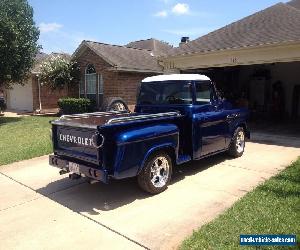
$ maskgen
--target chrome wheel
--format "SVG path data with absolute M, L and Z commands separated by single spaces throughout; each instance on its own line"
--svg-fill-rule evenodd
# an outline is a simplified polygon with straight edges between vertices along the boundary
M 145 191 L 152 194 L 157 194 L 162 192 L 167 189 L 167 187 L 171 179 L 172 173 L 172 160 L 167 153 L 168 152 L 160 151 L 150 155 L 145 162 L 137 178 L 139 186 Z
M 244 151 L 245 143 L 245 136 L 243 131 L 239 131 L 236 137 L 236 149 L 238 153 L 242 153 Z
M 153 185 L 153 186 L 158 188 L 162 187 L 166 185 L 169 177 L 170 169 L 170 167 L 167 158 L 160 156 L 155 159 L 151 167 L 150 178 L 151 178 L 151 182 Z
M 110 109 L 110 111 L 125 111 L 126 109 L 125 105 L 121 102 L 118 102 L 114 103 Z

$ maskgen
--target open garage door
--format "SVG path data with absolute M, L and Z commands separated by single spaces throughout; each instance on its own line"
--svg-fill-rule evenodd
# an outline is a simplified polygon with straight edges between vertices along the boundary
M 266 131 L 277 126 L 283 132 L 284 129 L 287 133 L 291 132 L 300 134 L 300 62 L 287 62 L 283 63 L 262 64 L 254 65 L 243 65 L 231 67 L 223 67 L 182 71 L 182 73 L 200 73 L 205 74 L 211 78 L 216 84 L 218 89 L 221 90 L 223 96 L 236 105 L 241 106 L 247 106 L 250 111 L 250 122 L 256 126 L 263 127 Z M 280 127 L 283 123 L 285 127 Z
M 208 75 L 216 84 L 218 88 L 222 93 L 225 98 L 237 104 L 248 106 L 252 113 L 252 115 L 258 118 L 273 119 L 300 119 L 300 62 L 289 62 L 285 63 L 277 63 L 257 65 L 226 67 L 182 71 L 182 73 L 200 73 Z

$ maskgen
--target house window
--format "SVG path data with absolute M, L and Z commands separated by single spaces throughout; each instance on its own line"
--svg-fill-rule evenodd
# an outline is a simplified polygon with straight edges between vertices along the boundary
M 96 103 L 99 108 L 102 105 L 103 101 L 103 79 L 101 74 L 97 74 L 95 69 L 93 65 L 89 64 L 86 68 L 85 70 L 84 79 L 81 80 L 79 86 L 79 96 L 82 98 L 88 98 L 95 101 L 95 105 Z
M 96 71 L 93 65 L 89 65 L 86 67 L 85 76 L 85 81 L 86 97 L 97 102 L 97 76 Z

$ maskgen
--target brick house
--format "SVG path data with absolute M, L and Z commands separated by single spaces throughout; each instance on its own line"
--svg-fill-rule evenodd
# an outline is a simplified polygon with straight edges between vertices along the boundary
M 67 54 L 55 53 L 48 55 L 44 53 L 39 53 L 36 57 L 34 66 L 30 73 L 28 78 L 23 85 L 18 84 L 14 84 L 11 89 L 6 89 L 5 92 L 7 104 L 8 109 L 13 110 L 20 111 L 24 111 L 31 112 L 43 110 L 45 111 L 50 110 L 57 109 L 57 102 L 59 98 L 63 97 L 72 96 L 77 97 L 78 93 L 77 89 L 70 89 L 66 87 L 62 89 L 57 89 L 53 90 L 47 86 L 40 84 L 38 76 L 40 72 L 40 66 L 43 61 L 47 60 L 48 57 L 54 55 L 59 55 L 64 57 L 70 60 L 70 55 Z
M 81 72 L 81 79 L 79 89 L 79 96 L 94 99 L 98 107 L 102 107 L 103 98 L 114 97 L 119 97 L 123 99 L 132 110 L 136 100 L 136 91 L 138 83 L 143 79 L 148 76 L 159 74 L 163 72 L 162 67 L 158 64 L 157 56 L 162 55 L 173 48 L 166 43 L 153 39 L 148 39 L 129 43 L 128 45 L 122 46 L 89 41 L 83 41 L 71 57 L 79 64 Z
M 143 79 L 148 76 L 162 73 L 162 68 L 158 62 L 157 57 L 164 55 L 173 48 L 164 42 L 154 39 L 148 39 L 129 43 L 128 45 L 122 46 L 101 43 L 88 41 L 83 41 L 72 55 L 72 59 L 77 61 L 81 70 L 81 80 L 79 86 L 66 87 L 62 89 L 52 89 L 47 86 L 41 84 L 39 80 L 40 66 L 50 55 L 59 55 L 71 60 L 70 55 L 63 53 L 53 53 L 49 55 L 40 52 L 36 57 L 36 62 L 29 76 L 24 85 L 15 84 L 12 88 L 5 91 L 8 109 L 19 111 L 29 111 L 27 112 L 56 110 L 58 99 L 64 97 L 86 97 L 94 100 L 100 109 L 104 97 L 119 97 L 123 99 L 132 110 L 136 100 L 136 91 L 138 83 Z

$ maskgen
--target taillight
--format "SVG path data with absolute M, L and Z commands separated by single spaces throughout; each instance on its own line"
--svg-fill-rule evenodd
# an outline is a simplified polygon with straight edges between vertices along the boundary
M 97 132 L 94 135 L 93 133 L 92 139 L 92 143 L 95 148 L 101 148 L 103 146 L 105 139 L 103 135 Z

